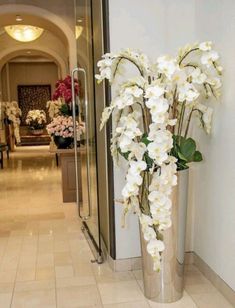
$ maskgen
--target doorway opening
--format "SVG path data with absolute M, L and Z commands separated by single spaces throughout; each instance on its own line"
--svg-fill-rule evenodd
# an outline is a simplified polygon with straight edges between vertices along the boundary
M 0 1 L 0 45 L 4 46 L 0 52 L 0 160 L 2 164 L 1 177 L 1 195 L 3 204 L 14 204 L 11 211 L 3 206 L 1 210 L 9 217 L 17 216 L 20 220 L 24 214 L 24 227 L 28 228 L 28 221 L 34 219 L 31 215 L 36 215 L 38 220 L 74 219 L 83 230 L 90 244 L 96 261 L 101 263 L 103 255 L 103 246 L 109 253 L 115 249 L 113 226 L 110 217 L 109 205 L 113 202 L 110 192 L 108 166 L 106 133 L 98 131 L 100 116 L 106 103 L 105 99 L 107 94 L 104 88 L 97 87 L 94 79 L 97 61 L 105 51 L 104 26 L 104 1 L 92 1 L 78 0 L 67 3 L 61 1 L 61 8 L 44 3 L 37 6 L 25 4 L 11 4 L 6 1 Z M 71 141 L 64 149 L 57 141 L 54 124 L 62 130 L 67 130 L 70 135 L 61 135 L 67 142 L 70 137 Z M 19 38 L 27 38 L 31 35 L 33 39 L 22 42 Z M 52 221 L 48 232 L 54 232 Z M 34 28 L 31 33 L 27 32 L 29 27 Z M 25 200 L 30 201 L 24 209 Z M 61 16 L 62 6 L 65 13 Z M 38 30 L 40 35 L 34 38 Z M 10 34 L 6 27 L 10 27 Z M 10 152 L 9 159 L 6 154 Z M 74 75 L 70 76 L 73 69 Z

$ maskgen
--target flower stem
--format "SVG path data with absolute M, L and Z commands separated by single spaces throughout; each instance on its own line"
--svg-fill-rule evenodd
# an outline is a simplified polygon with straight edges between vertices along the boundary
M 179 65 L 181 65 L 182 61 L 192 52 L 199 50 L 198 46 L 197 48 L 194 48 L 185 53 L 184 55 L 179 62 Z
M 185 131 L 184 137 L 186 140 L 188 132 L 191 120 L 194 109 L 192 107 L 192 109 L 189 115 L 187 122 L 186 130 Z
M 130 59 L 131 58 L 129 58 L 125 56 L 120 56 L 115 69 L 114 75 L 114 77 L 116 73 L 119 65 L 122 60 L 125 59 L 123 60 L 128 60 L 130 62 L 135 66 L 136 66 L 142 77 L 144 77 L 144 73 L 143 72 L 135 61 Z
M 178 129 L 178 136 L 181 136 L 183 125 L 184 116 L 185 112 L 185 102 L 183 102 L 182 105 L 181 109 L 179 122 Z

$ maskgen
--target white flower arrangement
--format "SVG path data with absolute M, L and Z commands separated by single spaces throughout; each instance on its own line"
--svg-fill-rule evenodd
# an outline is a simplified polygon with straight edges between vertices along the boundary
M 13 124 L 14 134 L 17 143 L 19 143 L 21 142 L 20 133 L 19 129 L 21 121 L 20 118 L 22 114 L 21 110 L 19 107 L 17 102 L 15 101 L 11 101 L 13 102 L 3 102 L 2 104 L 4 112 L 6 116 L 6 119 L 12 123 Z
M 153 258 L 155 270 L 159 271 L 161 267 L 161 255 L 165 248 L 163 236 L 163 231 L 171 227 L 171 194 L 173 186 L 177 185 L 176 171 L 189 168 L 187 164 L 193 161 L 199 162 L 203 159 L 200 152 L 196 150 L 196 143 L 192 138 L 188 138 L 190 124 L 194 115 L 198 115 L 202 128 L 209 134 L 211 130 L 212 108 L 201 102 L 200 97 L 208 98 L 212 95 L 217 98 L 220 94 L 221 81 L 219 77 L 223 68 L 218 64 L 219 54 L 212 49 L 212 42 L 205 42 L 198 44 L 188 45 L 181 49 L 176 57 L 164 56 L 159 57 L 155 63 L 151 63 L 146 55 L 128 49 L 116 54 L 108 53 L 98 62 L 99 74 L 95 75 L 99 83 L 107 78 L 112 85 L 118 73 L 122 79 L 123 66 L 128 63 L 133 64 L 139 75 L 118 84 L 117 94 L 113 99 L 109 106 L 104 109 L 100 128 L 102 128 L 113 113 L 113 132 L 111 146 L 111 151 L 115 162 L 121 154 L 128 162 L 128 168 L 126 176 L 126 183 L 122 191 L 124 210 L 124 215 L 132 208 L 138 213 L 144 238 L 148 242 L 147 251 Z
M 57 100 L 48 101 L 46 105 L 46 106 L 48 109 L 49 117 L 52 119 L 60 115 L 61 115 L 61 108 L 64 103 L 61 99 L 62 98 L 58 98 Z
M 46 114 L 44 110 L 33 109 L 35 110 L 30 110 L 27 115 L 26 120 L 26 124 L 30 126 L 31 128 L 36 129 L 42 129 L 44 128 L 47 121 L 46 120 Z

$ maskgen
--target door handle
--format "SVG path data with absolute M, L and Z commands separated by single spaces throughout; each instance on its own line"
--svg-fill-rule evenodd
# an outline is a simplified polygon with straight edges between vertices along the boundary
M 91 191 L 90 190 L 91 186 L 90 179 L 90 168 L 89 147 L 89 124 L 88 103 L 88 97 L 87 76 L 86 71 L 82 68 L 76 68 L 72 70 L 72 110 L 73 120 L 74 138 L 75 160 L 75 165 L 76 187 L 76 200 L 78 208 L 78 212 L 79 216 L 82 220 L 87 220 L 90 218 L 91 214 L 91 194 L 90 196 Z M 86 156 L 87 154 L 86 161 L 87 180 L 88 192 L 88 215 L 84 216 L 81 213 L 81 209 L 79 201 L 79 191 L 78 187 L 79 183 L 78 178 L 78 165 L 77 156 L 78 152 L 77 147 L 77 137 L 76 116 L 76 104 L 75 83 L 74 79 L 75 77 L 76 72 L 77 73 L 79 72 L 83 73 L 84 77 L 85 93 L 85 123 L 86 145 Z

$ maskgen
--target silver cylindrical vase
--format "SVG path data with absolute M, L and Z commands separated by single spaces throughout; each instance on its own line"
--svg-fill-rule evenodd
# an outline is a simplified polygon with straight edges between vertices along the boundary
M 177 175 L 178 177 L 178 184 L 173 189 L 171 197 L 172 201 L 172 226 L 163 232 L 165 248 L 162 254 L 162 260 L 160 273 L 153 270 L 153 263 L 152 258 L 147 251 L 147 243 L 143 237 L 142 231 L 140 231 L 142 256 L 143 279 L 145 296 L 150 300 L 162 303 L 168 303 L 177 301 L 182 297 L 184 284 L 184 262 L 185 244 L 186 222 L 187 209 L 188 191 L 188 177 L 189 171 L 188 170 L 179 171 Z

